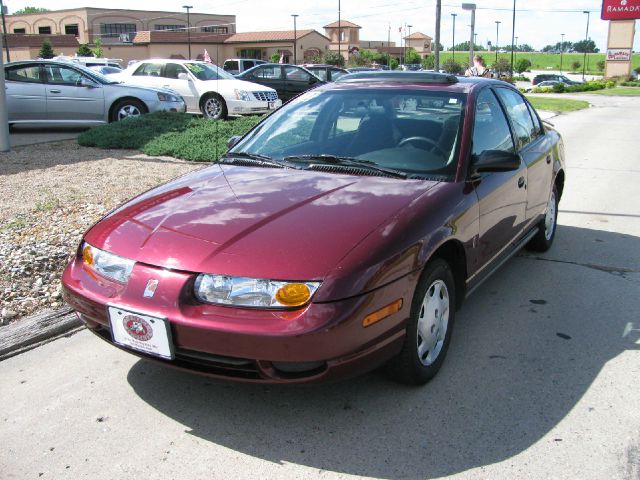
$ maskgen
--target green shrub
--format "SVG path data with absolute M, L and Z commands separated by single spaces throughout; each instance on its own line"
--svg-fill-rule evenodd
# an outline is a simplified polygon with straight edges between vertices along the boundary
M 524 58 L 519 58 L 516 62 L 514 66 L 514 70 L 520 74 L 527 70 L 531 67 L 531 63 L 528 59 Z
M 214 121 L 186 114 L 161 112 L 146 115 L 92 128 L 78 136 L 79 145 L 111 149 L 138 149 L 149 155 L 158 156 L 170 156 L 187 160 L 200 161 L 216 161 L 227 149 L 226 144 L 229 138 L 235 135 L 242 135 L 263 118 L 259 116 L 251 116 L 225 121 Z
M 640 87 L 640 81 L 626 81 L 621 83 L 622 86 L 633 87 Z
M 432 70 L 434 67 L 435 59 L 434 55 L 426 55 L 422 61 L 422 68 L 426 70 Z
M 502 75 L 508 72 L 510 72 L 511 68 L 511 64 L 509 60 L 506 58 L 502 57 L 497 60 L 497 61 L 493 63 L 492 68 L 500 75 Z
M 517 81 L 529 81 L 531 80 L 527 77 L 522 75 L 517 75 L 512 78 L 512 80 Z
M 599 71 L 604 71 L 605 67 L 605 61 L 603 60 L 601 60 L 596 63 L 598 64 L 596 64 Z
M 462 65 L 451 58 L 449 58 L 443 62 L 442 67 L 445 71 L 446 72 L 450 74 L 458 74 L 462 73 Z
M 581 63 L 577 61 L 575 61 L 571 63 L 571 67 L 573 71 L 577 71 L 581 66 Z
M 565 89 L 565 84 L 560 82 L 556 83 L 555 82 L 552 88 L 552 89 L 554 93 L 564 93 Z

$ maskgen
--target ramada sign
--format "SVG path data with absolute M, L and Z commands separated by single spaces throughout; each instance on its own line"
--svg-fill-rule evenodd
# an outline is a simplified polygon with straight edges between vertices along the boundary
M 640 0 L 603 0 L 603 3 L 601 17 L 604 20 L 621 20 L 640 19 Z

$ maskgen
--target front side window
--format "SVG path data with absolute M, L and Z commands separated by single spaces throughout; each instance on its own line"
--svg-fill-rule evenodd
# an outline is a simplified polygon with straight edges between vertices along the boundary
M 356 159 L 382 167 L 403 171 L 408 174 L 434 174 L 451 176 L 455 173 L 458 147 L 466 94 L 424 90 L 372 88 L 354 90 L 342 90 L 310 91 L 298 97 L 273 114 L 232 150 L 263 155 L 280 160 L 295 157 L 314 157 L 326 155 Z
M 504 88 L 497 88 L 496 91 L 505 106 L 508 115 L 514 128 L 517 139 L 519 144 L 519 148 L 523 148 L 531 142 L 531 132 L 535 129 L 526 104 L 523 98 L 516 92 L 510 89 Z
M 178 75 L 181 73 L 187 73 L 185 69 L 181 65 L 173 63 L 167 63 L 165 67 L 164 71 L 162 75 L 163 77 L 173 79 L 179 79 Z
M 63 66 L 53 65 L 45 65 L 45 69 L 47 76 L 47 81 L 49 84 L 73 86 L 80 85 L 83 75 L 78 71 L 72 68 Z
M 234 79 L 233 75 L 226 72 L 222 69 L 214 65 L 205 63 L 197 63 L 185 63 L 184 67 L 192 73 L 197 79 L 205 81 L 207 80 Z
M 238 61 L 225 61 L 223 67 L 224 71 L 238 71 L 239 69 L 239 65 Z
M 254 74 L 257 78 L 274 80 L 276 79 L 280 79 L 281 75 L 281 67 L 277 66 L 266 66 L 260 68 L 256 71 L 254 71 Z
M 6 80 L 18 82 L 33 83 L 41 83 L 40 70 L 40 65 L 33 65 L 31 66 L 13 66 L 5 68 L 5 74 Z
M 508 123 L 502 110 L 495 96 L 490 89 L 484 89 L 478 96 L 476 105 L 473 135 L 472 152 L 472 157 L 479 157 L 484 151 L 497 150 L 509 152 L 514 152 L 514 145 Z

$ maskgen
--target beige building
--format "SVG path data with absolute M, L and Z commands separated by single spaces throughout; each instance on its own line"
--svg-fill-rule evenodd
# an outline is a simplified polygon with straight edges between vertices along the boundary
M 189 58 L 189 46 L 192 58 L 202 58 L 205 48 L 214 63 L 221 64 L 227 58 L 256 58 L 268 61 L 274 53 L 282 55 L 285 61 L 293 62 L 294 40 L 294 31 L 273 31 L 236 33 L 236 20 L 234 15 L 215 15 L 190 13 L 188 25 L 186 13 L 132 10 L 112 10 L 92 8 L 53 11 L 44 13 L 7 16 L 7 30 L 11 39 L 9 43 L 11 60 L 23 60 L 37 57 L 44 38 L 51 40 L 56 55 L 73 55 L 81 43 L 86 43 L 94 47 L 97 38 L 102 40 L 105 57 L 122 60 L 125 67 L 128 61 L 152 58 Z M 300 63 L 311 61 L 328 50 L 330 40 L 315 30 L 303 29 L 296 32 L 296 60 Z M 187 34 L 187 25 L 192 26 Z
M 433 38 L 420 32 L 416 32 L 404 38 L 405 42 L 407 48 L 413 48 L 423 57 L 432 53 L 432 44 Z

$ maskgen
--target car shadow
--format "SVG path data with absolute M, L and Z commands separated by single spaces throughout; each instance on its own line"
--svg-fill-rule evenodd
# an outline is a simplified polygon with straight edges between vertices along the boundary
M 540 441 L 562 441 L 556 438 L 543 438 L 573 409 L 588 410 L 590 406 L 579 402 L 609 360 L 628 350 L 640 350 L 640 326 L 637 319 L 640 302 L 637 292 L 640 281 L 640 238 L 628 235 L 559 225 L 554 248 L 541 256 L 522 251 L 466 301 L 459 313 L 447 360 L 436 379 L 423 387 L 413 388 L 393 383 L 378 371 L 342 383 L 310 386 L 270 386 L 227 383 L 176 371 L 140 359 L 129 371 L 128 381 L 140 398 L 159 411 L 184 425 L 188 432 L 204 440 L 274 463 L 285 462 L 354 475 L 391 478 L 429 478 L 445 476 L 509 459 Z

